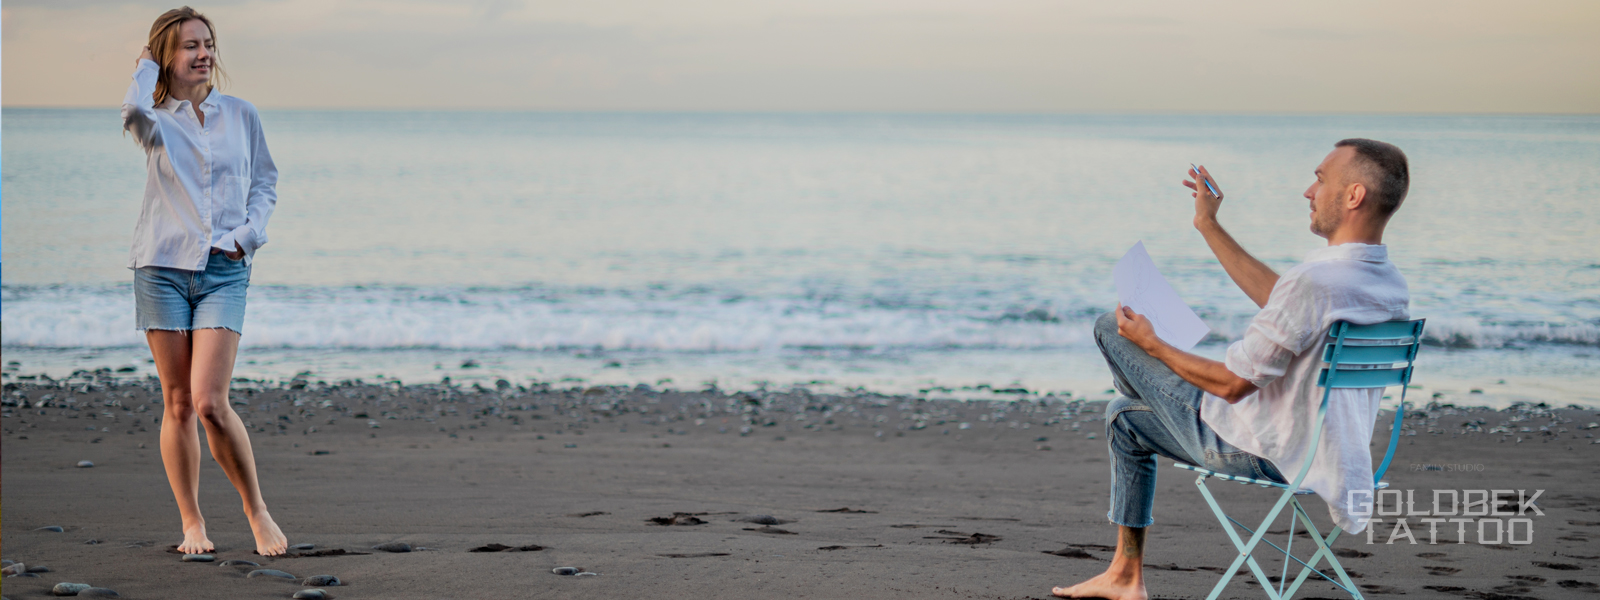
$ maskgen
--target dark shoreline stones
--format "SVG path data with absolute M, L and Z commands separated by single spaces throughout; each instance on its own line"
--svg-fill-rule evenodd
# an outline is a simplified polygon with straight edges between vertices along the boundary
M 328 596 L 325 590 L 312 588 L 301 590 L 295 593 L 292 598 L 296 600 L 325 600 Z
M 260 569 L 249 572 L 245 578 L 269 577 L 292 580 L 297 579 L 294 575 L 280 570 L 270 569 Z
M 209 554 L 184 554 L 181 559 L 184 562 L 198 562 L 205 563 L 214 562 L 216 556 Z
M 312 587 L 330 587 L 341 586 L 342 582 L 337 576 L 329 575 L 315 575 L 306 578 L 301 581 L 301 585 Z
M 51 593 L 56 596 L 76 596 L 84 590 L 94 587 L 88 584 L 63 582 L 57 584 L 52 588 Z
M 372 549 L 386 552 L 397 553 L 402 553 L 411 552 L 413 549 L 410 544 L 403 542 L 390 542 L 373 546 Z

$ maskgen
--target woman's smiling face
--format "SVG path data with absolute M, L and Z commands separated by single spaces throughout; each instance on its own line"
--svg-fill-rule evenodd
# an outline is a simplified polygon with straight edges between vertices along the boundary
M 179 28 L 177 47 L 173 51 L 171 64 L 167 65 L 170 70 L 173 84 L 184 87 L 204 85 L 210 82 L 214 66 L 215 47 L 211 32 L 205 22 L 197 19 L 191 19 L 181 24 Z

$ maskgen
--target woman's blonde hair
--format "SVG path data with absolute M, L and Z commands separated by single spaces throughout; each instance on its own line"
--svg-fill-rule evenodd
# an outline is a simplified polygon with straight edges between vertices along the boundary
M 208 18 L 188 6 L 169 10 L 156 19 L 150 30 L 148 45 L 152 56 L 160 67 L 160 72 L 153 96 L 154 104 L 159 105 L 165 102 L 169 96 L 174 58 L 178 49 L 180 29 L 185 22 L 192 20 L 199 20 L 207 26 L 215 46 L 216 42 L 216 29 Z M 219 88 L 222 81 L 228 80 L 214 47 L 212 53 L 212 66 L 209 84 Z

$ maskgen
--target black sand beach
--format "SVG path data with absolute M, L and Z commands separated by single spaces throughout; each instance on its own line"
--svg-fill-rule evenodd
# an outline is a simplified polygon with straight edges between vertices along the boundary
M 235 408 L 249 424 L 266 500 L 293 544 L 314 545 L 282 559 L 257 557 L 234 491 L 208 457 L 203 464 L 202 499 L 217 562 L 188 563 L 167 550 L 181 538 L 158 450 L 159 387 L 154 380 L 119 381 L 102 371 L 59 381 L 32 379 L 4 385 L 3 558 L 46 571 L 3 579 L 6 598 L 43 598 L 62 581 L 111 588 L 125 598 L 284 598 L 316 586 L 333 598 L 686 597 L 1033 598 L 1101 571 L 1115 532 L 1105 519 L 1108 472 L 1100 403 L 1031 398 L 1008 403 L 965 403 L 873 395 L 813 395 L 803 390 L 675 392 L 638 388 L 321 383 L 298 380 L 279 385 L 235 382 Z M 1595 410 L 1524 405 L 1501 411 L 1432 405 L 1414 409 L 1389 479 L 1398 490 L 1414 490 L 1417 511 L 1427 512 L 1434 490 L 1538 490 L 1530 545 L 1495 544 L 1456 543 L 1456 525 L 1440 526 L 1433 545 L 1418 515 L 1407 517 L 1416 543 L 1386 544 L 1391 526 L 1339 540 L 1342 560 L 1368 596 L 1422 598 L 1600 598 L 1600 448 Z M 1187 473 L 1163 463 L 1146 573 L 1153 598 L 1202 598 L 1235 553 Z M 1211 487 L 1240 520 L 1259 519 L 1272 495 L 1221 481 Z M 1223 597 L 1260 598 L 1252 576 L 1241 574 Z M 1298 597 L 1339 597 L 1333 586 L 1317 582 Z M 335 575 L 343 585 L 301 586 L 303 577 Z M 245 576 L 256 569 L 281 569 L 297 580 Z M 1312 498 L 1311 514 L 1326 529 L 1325 505 Z M 595 576 L 560 576 L 555 567 L 576 567 Z M 1375 449 L 1387 442 L 1387 423 L 1375 433 Z M 409 553 L 373 549 L 399 541 Z M 248 560 L 261 566 L 218 566 L 226 560 Z M 1311 544 L 1303 536 L 1294 543 L 1303 558 Z M 1263 568 L 1276 576 L 1281 563 L 1268 559 Z

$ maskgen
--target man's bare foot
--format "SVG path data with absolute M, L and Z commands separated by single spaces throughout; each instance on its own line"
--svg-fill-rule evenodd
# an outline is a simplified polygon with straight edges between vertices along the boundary
M 266 510 L 261 510 L 249 518 L 256 542 L 258 554 L 264 556 L 277 556 L 285 554 L 288 544 L 285 536 Z
M 1057 587 L 1051 591 L 1054 596 L 1065 598 L 1102 598 L 1110 600 L 1148 600 L 1148 594 L 1141 581 L 1108 572 L 1073 586 L 1065 588 Z
M 184 527 L 184 540 L 178 547 L 179 551 L 185 554 L 197 554 L 213 552 L 215 547 L 208 538 L 204 523 Z

